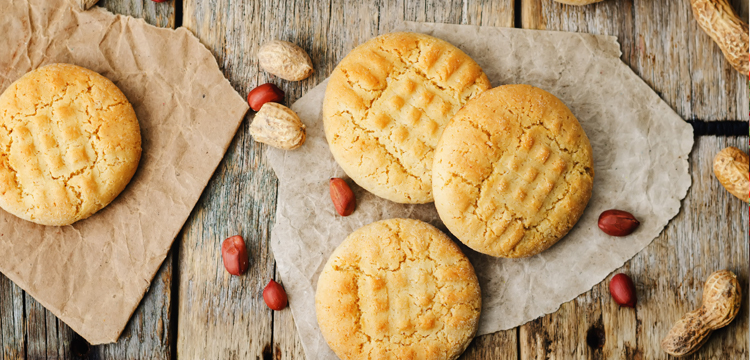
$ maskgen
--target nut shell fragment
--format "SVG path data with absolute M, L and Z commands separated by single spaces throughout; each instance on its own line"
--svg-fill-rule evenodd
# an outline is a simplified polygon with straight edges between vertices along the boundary
M 283 150 L 292 150 L 297 148 L 303 144 L 306 138 L 306 128 L 296 113 L 287 107 L 277 103 L 268 102 L 263 105 L 256 115 L 250 127 L 250 133 L 255 140 Z
M 266 71 L 283 79 L 293 81 L 297 81 L 305 79 L 311 75 L 314 71 L 310 57 L 303 49 L 296 45 L 285 41 L 274 40 L 263 45 L 258 52 L 259 65 Z
M 714 159 L 713 169 L 715 175 L 722 185 L 732 194 L 745 202 L 750 202 L 750 157 L 745 153 L 739 149 L 734 147 L 727 147 L 718 153 Z

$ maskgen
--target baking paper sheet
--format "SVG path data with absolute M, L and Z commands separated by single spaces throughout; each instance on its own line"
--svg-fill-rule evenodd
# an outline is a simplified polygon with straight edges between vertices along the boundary
M 0 210 L 0 271 L 18 285 L 92 344 L 112 342 L 117 339 L 164 259 L 171 245 L 224 154 L 248 107 L 224 77 L 211 53 L 186 29 L 173 30 L 156 28 L 134 18 L 114 15 L 98 7 L 82 13 L 76 2 L 65 0 L 0 0 L 0 92 L 26 72 L 43 65 L 59 62 L 71 63 L 97 71 L 114 82 L 125 94 L 134 107 L 141 127 L 143 154 L 136 174 L 124 192 L 111 204 L 88 219 L 66 227 L 45 227 L 22 220 Z
M 614 37 L 583 34 L 487 27 L 417 23 L 401 24 L 400 29 L 429 34 L 448 41 L 462 49 L 482 66 L 494 86 L 518 83 L 530 84 L 546 90 L 560 98 L 574 113 L 589 137 L 594 151 L 595 175 L 591 201 L 576 227 L 554 247 L 534 257 L 522 259 L 493 258 L 462 247 L 476 269 L 482 290 L 483 306 L 478 335 L 510 329 L 557 310 L 560 305 L 589 290 L 651 242 L 679 211 L 680 203 L 691 184 L 687 158 L 693 144 L 693 128 L 684 121 L 620 60 L 619 45 Z M 277 219 L 272 234 L 272 246 L 304 349 L 308 360 L 335 358 L 321 334 L 316 321 L 314 298 L 319 274 L 332 251 L 355 229 L 381 219 L 404 217 L 424 220 L 444 230 L 433 204 L 403 205 L 383 200 L 355 186 L 358 207 L 350 217 L 338 217 L 330 200 L 328 178 L 346 176 L 333 159 L 324 135 L 321 110 L 326 86 L 324 81 L 291 106 L 307 126 L 307 143 L 296 151 L 267 150 L 267 156 L 279 179 Z M 629 211 L 642 221 L 638 230 L 626 238 L 616 238 L 605 235 L 597 227 L 598 214 L 612 208 Z

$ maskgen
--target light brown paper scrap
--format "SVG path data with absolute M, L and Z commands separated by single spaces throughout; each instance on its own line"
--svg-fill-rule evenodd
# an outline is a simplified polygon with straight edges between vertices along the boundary
M 172 243 L 222 158 L 248 107 L 224 77 L 211 53 L 188 31 L 156 28 L 134 18 L 114 15 L 100 8 L 82 12 L 75 3 L 65 0 L 1 0 L 0 8 L 0 92 L 26 72 L 44 65 L 59 62 L 71 63 L 91 69 L 110 79 L 122 90 L 134 107 L 141 127 L 143 152 L 138 171 L 124 192 L 113 203 L 88 219 L 66 227 L 46 227 L 27 222 L 0 210 L 0 271 L 17 284 L 92 344 L 116 341 L 164 259 Z
M 590 139 L 594 152 L 595 173 L 593 195 L 577 226 L 555 246 L 536 256 L 524 259 L 493 258 L 462 247 L 474 266 L 480 281 L 484 301 L 478 335 L 510 329 L 556 310 L 564 303 L 587 291 L 649 244 L 679 211 L 680 203 L 691 184 L 687 158 L 693 144 L 693 128 L 684 121 L 620 60 L 619 45 L 614 37 L 583 34 L 472 26 L 414 23 L 401 24 L 401 29 L 429 34 L 448 41 L 462 49 L 482 66 L 493 85 L 524 83 L 545 89 L 560 98 L 575 114 Z M 272 234 L 272 247 L 306 355 L 308 360 L 335 358 L 322 336 L 316 321 L 314 299 L 319 273 L 333 250 L 355 229 L 378 220 L 399 217 L 417 218 L 432 223 L 445 231 L 433 205 L 402 205 L 378 198 L 358 187 L 354 189 L 358 203 L 353 215 L 346 217 L 337 216 L 329 198 L 328 179 L 345 175 L 332 157 L 323 132 L 321 111 L 326 85 L 325 81 L 292 105 L 307 126 L 307 143 L 297 150 L 285 152 L 269 148 L 268 157 L 279 179 L 277 219 Z M 612 207 L 628 211 L 642 220 L 639 229 L 625 240 L 604 235 L 597 227 L 598 214 Z

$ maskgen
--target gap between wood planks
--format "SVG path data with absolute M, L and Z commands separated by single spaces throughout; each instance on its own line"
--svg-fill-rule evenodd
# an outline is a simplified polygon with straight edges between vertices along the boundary
M 171 360 L 177 360 L 177 348 L 178 332 L 177 334 L 179 311 L 179 286 L 180 280 L 179 275 L 179 245 L 177 241 L 174 241 L 172 247 L 172 272 L 170 302 L 170 312 L 169 333 L 171 337 L 169 339 L 169 352 Z M 175 13 L 174 28 L 176 29 L 182 26 L 183 22 L 183 0 L 174 0 Z M 184 228 L 178 233 L 178 237 L 182 237 Z
M 749 132 L 748 122 L 744 121 L 706 121 L 695 119 L 686 121 L 693 126 L 695 137 L 702 136 L 747 136 Z M 171 313 L 170 322 L 170 330 L 171 334 L 170 343 L 170 359 L 177 360 L 177 335 L 179 311 L 179 245 L 175 242 L 172 249 L 173 255 L 172 261 L 173 273 L 171 288 L 171 302 L 170 309 Z M 183 22 L 183 0 L 174 0 L 175 12 L 174 29 L 178 28 L 182 26 Z M 522 0 L 514 0 L 514 28 L 522 28 Z M 516 332 L 517 358 L 521 360 L 520 327 L 516 327 Z M 273 349 L 273 330 L 271 333 L 271 349 Z M 275 317 L 275 313 L 272 317 L 272 330 Z M 274 275 L 276 266 L 274 259 Z M 263 354 L 265 359 L 267 354 Z

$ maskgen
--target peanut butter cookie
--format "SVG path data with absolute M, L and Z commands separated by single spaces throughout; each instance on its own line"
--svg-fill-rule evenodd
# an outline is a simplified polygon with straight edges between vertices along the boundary
M 136 171 L 141 155 L 140 129 L 134 110 L 122 92 L 108 79 L 90 70 L 69 64 L 53 64 L 31 71 L 12 84 L 0 97 L 0 207 L 21 218 L 43 225 L 68 225 L 90 216 L 110 203 L 126 186 Z
M 454 114 L 469 100 L 489 88 L 490 84 L 482 69 L 470 57 L 449 43 L 427 35 L 412 33 L 391 33 L 374 38 L 356 48 L 342 60 L 333 72 L 328 83 L 323 108 L 323 117 L 326 136 L 335 159 L 347 174 L 362 187 L 376 195 L 400 203 L 427 203 L 433 201 L 431 180 L 433 152 L 445 126 Z
M 515 258 L 535 255 L 553 245 L 575 225 L 586 207 L 591 196 L 594 172 L 591 147 L 588 139 L 576 118 L 564 104 L 552 94 L 538 88 L 527 85 L 505 85 L 486 91 L 459 111 L 447 126 L 435 153 L 433 169 L 433 185 L 436 207 L 441 219 L 452 233 L 466 245 L 477 251 L 494 256 Z
M 449 360 L 456 359 L 466 348 L 477 331 L 481 305 L 481 296 L 477 278 L 471 264 L 455 243 L 433 226 L 418 220 L 404 219 L 390 219 L 369 224 L 355 231 L 332 253 L 319 278 L 316 294 L 316 313 L 321 330 L 330 347 L 342 360 L 392 358 Z

